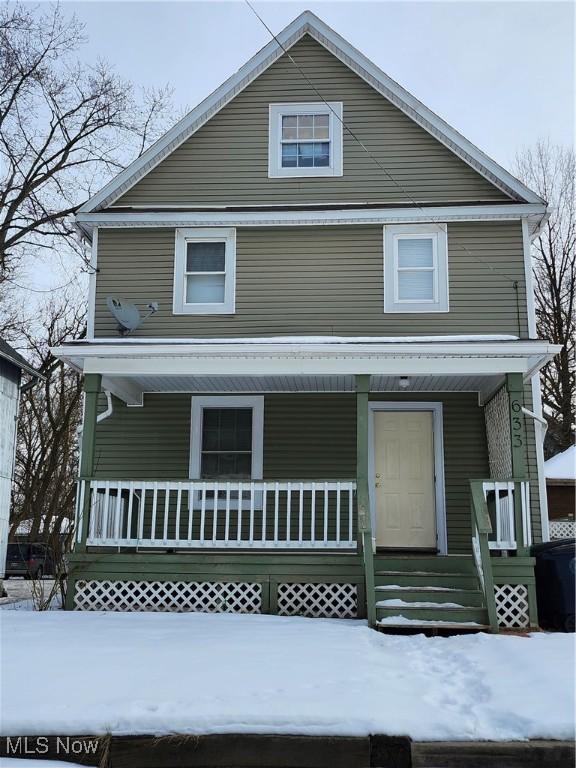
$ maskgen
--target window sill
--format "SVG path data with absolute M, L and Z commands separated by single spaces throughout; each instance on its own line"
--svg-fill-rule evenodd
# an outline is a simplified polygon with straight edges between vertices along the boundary
M 211 315 L 235 315 L 235 308 L 231 308 L 227 306 L 210 307 L 200 306 L 198 307 L 190 307 L 173 308 L 172 315 L 187 315 L 185 316 L 194 315 L 206 316 Z

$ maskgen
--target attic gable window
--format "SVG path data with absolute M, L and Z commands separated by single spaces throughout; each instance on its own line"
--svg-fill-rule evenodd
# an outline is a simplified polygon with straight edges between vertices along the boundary
M 174 314 L 233 314 L 235 309 L 235 229 L 194 229 L 177 229 L 176 235 L 173 310 Z
M 386 225 L 384 231 L 384 311 L 397 313 L 426 312 L 449 312 L 448 283 L 447 229 L 445 224 L 408 224 L 406 225 Z
M 342 102 L 324 103 L 313 103 L 285 104 L 271 104 L 269 110 L 269 177 L 308 177 L 341 176 L 343 172 L 342 157 Z

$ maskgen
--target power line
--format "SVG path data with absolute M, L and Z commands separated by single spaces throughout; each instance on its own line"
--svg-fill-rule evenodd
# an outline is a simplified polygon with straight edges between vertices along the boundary
M 427 216 L 427 220 L 442 230 L 441 226 L 444 222 L 427 214 L 425 207 L 414 198 L 392 175 L 388 170 L 370 151 L 364 143 L 331 106 L 286 48 L 253 6 L 250 0 L 245 0 L 246 4 L 300 73 L 303 78 L 341 124 L 343 128 L 358 144 L 368 156 L 397 188 L 419 209 Z M 474 254 L 463 244 L 455 244 L 456 248 L 464 252 L 471 258 L 512 283 L 518 300 L 517 279 L 497 270 L 490 264 Z

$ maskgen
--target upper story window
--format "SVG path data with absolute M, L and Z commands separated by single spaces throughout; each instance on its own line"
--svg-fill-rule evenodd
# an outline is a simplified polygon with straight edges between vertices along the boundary
M 274 104 L 270 105 L 269 118 L 269 177 L 294 177 L 341 176 L 343 172 L 342 157 L 342 102 L 324 103 Z
M 447 230 L 445 224 L 409 224 L 405 225 L 387 225 L 384 229 L 384 312 L 445 312 L 449 311 L 448 292 Z
M 176 233 L 175 265 L 173 310 L 175 314 L 233 314 L 235 309 L 235 229 L 178 229 Z

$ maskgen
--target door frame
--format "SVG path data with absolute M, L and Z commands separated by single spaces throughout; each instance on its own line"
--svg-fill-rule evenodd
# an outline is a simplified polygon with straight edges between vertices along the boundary
M 432 413 L 433 419 L 433 438 L 434 458 L 437 549 L 440 554 L 447 554 L 446 506 L 445 499 L 444 454 L 443 423 L 443 402 L 395 401 L 369 401 L 369 420 L 368 429 L 369 451 L 369 488 L 370 506 L 373 536 L 376 532 L 375 484 L 374 449 L 374 415 L 376 411 L 428 411 Z

